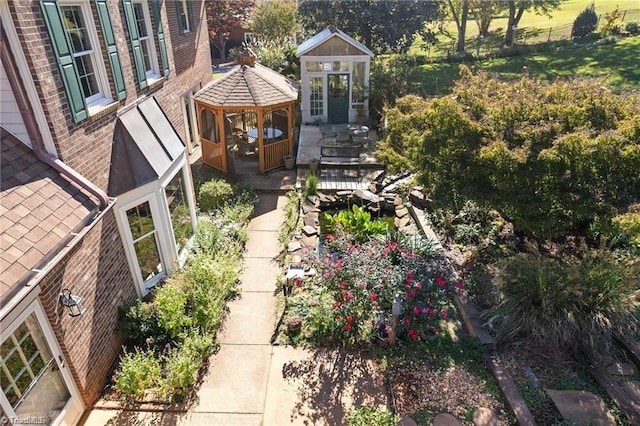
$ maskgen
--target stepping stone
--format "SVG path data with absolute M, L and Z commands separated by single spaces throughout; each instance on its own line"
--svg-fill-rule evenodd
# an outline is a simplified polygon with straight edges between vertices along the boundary
M 289 243 L 287 249 L 289 253 L 295 252 L 296 251 L 302 248 L 302 246 L 300 242 L 296 241 L 293 241 Z
M 616 425 L 614 417 L 612 416 L 603 400 L 598 396 L 586 391 L 574 391 L 546 390 L 547 394 L 550 396 L 563 419 L 577 426 L 584 425 L 609 425 L 613 426 Z
M 355 196 L 359 198 L 370 202 L 377 203 L 381 201 L 382 199 L 377 195 L 367 190 L 360 189 L 356 189 L 354 193 Z
M 432 424 L 434 426 L 457 426 L 461 425 L 460 421 L 452 415 L 448 413 L 440 413 L 434 417 Z
M 474 426 L 498 426 L 498 421 L 497 416 L 493 410 L 486 408 L 480 407 L 475 409 L 473 415 L 473 422 Z
M 607 368 L 607 373 L 612 375 L 627 376 L 632 376 L 638 374 L 638 370 L 633 364 L 617 362 Z
M 396 217 L 400 218 L 404 218 L 409 213 L 407 209 L 404 207 L 400 208 L 397 208 L 395 212 Z
M 412 418 L 407 415 L 406 415 L 401 418 L 401 419 L 397 424 L 396 426 L 417 426 L 417 424 Z
M 315 215 L 306 214 L 303 219 L 304 224 L 305 228 L 307 226 L 315 227 L 316 223 L 316 217 L 313 216 Z
M 313 236 L 317 234 L 317 230 L 315 226 L 309 226 L 306 225 L 302 228 L 302 232 L 307 236 Z

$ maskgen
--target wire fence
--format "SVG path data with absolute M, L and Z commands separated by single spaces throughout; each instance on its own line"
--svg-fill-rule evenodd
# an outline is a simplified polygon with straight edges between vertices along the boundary
M 540 44 L 570 40 L 573 23 L 546 29 L 527 28 L 525 27 L 517 29 L 514 35 L 515 45 L 528 46 Z M 467 39 L 466 44 L 466 52 L 477 57 L 481 57 L 490 56 L 504 50 L 504 30 L 498 30 L 493 32 L 486 37 L 479 36 L 474 39 Z M 455 55 L 456 49 L 456 40 L 449 42 L 441 42 L 433 46 L 425 44 L 423 47 L 426 54 L 427 58 L 432 59 L 447 58 Z M 621 20 L 622 28 L 628 22 L 640 22 L 640 9 L 621 10 Z M 605 18 L 604 13 L 598 16 L 598 28 Z

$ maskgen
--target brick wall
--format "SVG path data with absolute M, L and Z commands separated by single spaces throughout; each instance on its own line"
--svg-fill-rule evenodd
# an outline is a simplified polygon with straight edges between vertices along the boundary
M 40 282 L 41 290 L 39 297 L 61 348 L 66 363 L 76 382 L 85 405 L 89 406 L 98 398 L 121 349 L 122 341 L 115 333 L 119 305 L 130 305 L 136 302 L 137 296 L 118 231 L 114 213 L 110 210 L 85 236 L 82 241 Z M 59 301 L 59 293 L 66 288 L 71 289 L 73 294 L 81 297 L 87 312 L 77 317 L 71 317 Z
M 162 82 L 142 90 L 138 88 L 135 78 L 133 61 L 121 1 L 109 0 L 109 9 L 127 89 L 127 98 L 114 104 L 104 111 L 77 124 L 73 122 L 52 46 L 38 2 L 14 2 L 10 4 L 13 20 L 35 83 L 59 157 L 68 164 L 101 188 L 107 190 L 112 141 L 117 111 L 144 95 L 154 95 L 183 140 L 186 136 L 180 101 L 180 97 L 196 84 L 204 85 L 211 80 L 212 70 L 204 7 L 204 2 L 193 1 L 195 31 L 180 35 L 174 2 L 162 2 L 161 13 L 171 74 Z M 110 76 L 110 68 L 103 51 L 106 72 Z M 96 25 L 98 39 L 103 40 L 98 24 Z M 94 3 L 90 2 L 95 12 Z M 96 24 L 99 20 L 94 16 Z

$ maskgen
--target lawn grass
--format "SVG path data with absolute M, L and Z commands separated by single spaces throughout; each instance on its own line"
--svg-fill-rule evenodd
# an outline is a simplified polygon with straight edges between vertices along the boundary
M 546 42 L 550 40 L 568 39 L 570 37 L 572 25 L 578 14 L 591 4 L 592 0 L 564 0 L 558 9 L 551 11 L 551 16 L 536 13 L 531 10 L 524 13 L 520 21 L 519 30 L 517 40 L 519 44 L 528 45 Z M 467 52 L 476 53 L 476 49 L 479 47 L 479 53 L 485 55 L 494 52 L 499 49 L 507 24 L 507 14 L 506 10 L 492 20 L 490 29 L 491 37 L 481 40 L 482 45 L 478 46 L 478 27 L 470 16 L 467 26 L 466 41 Z M 426 56 L 430 59 L 443 58 L 454 51 L 457 34 L 456 26 L 452 21 L 444 26 L 445 32 L 437 35 L 439 42 L 434 46 L 427 45 L 418 37 L 409 50 L 409 55 Z M 627 11 L 623 22 L 634 21 L 640 21 L 640 4 L 635 0 L 594 0 L 596 13 L 604 19 L 605 14 L 611 12 L 617 8 L 621 11 Z
M 640 87 L 640 68 L 637 61 L 640 50 L 640 36 L 621 38 L 613 44 L 571 46 L 567 43 L 560 44 L 555 48 L 548 51 L 510 57 L 488 59 L 467 64 L 475 71 L 483 69 L 489 73 L 499 75 L 503 78 L 517 78 L 526 66 L 530 75 L 540 79 L 551 81 L 557 78 L 580 77 L 604 77 L 615 91 Z M 425 64 L 417 67 L 412 77 L 415 92 L 423 96 L 447 94 L 458 76 L 458 63 L 443 63 Z

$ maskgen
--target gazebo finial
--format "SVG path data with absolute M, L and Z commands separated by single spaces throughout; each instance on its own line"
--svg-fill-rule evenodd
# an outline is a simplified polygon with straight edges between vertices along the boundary
M 239 60 L 239 64 L 242 65 L 247 65 L 252 67 L 255 66 L 256 59 L 256 55 L 255 54 L 250 48 L 246 47 L 240 52 Z

